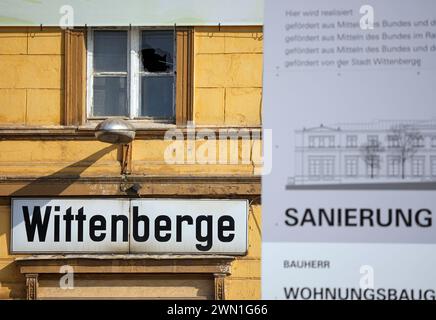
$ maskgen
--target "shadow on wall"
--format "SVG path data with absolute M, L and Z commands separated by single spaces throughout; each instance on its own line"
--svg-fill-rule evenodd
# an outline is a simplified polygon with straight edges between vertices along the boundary
M 52 196 L 59 195 L 73 183 L 79 179 L 82 173 L 105 155 L 116 149 L 117 145 L 111 145 L 100 150 L 81 160 L 59 170 L 49 175 L 40 177 L 36 179 L 27 185 L 12 193 L 9 197 L 30 196 L 43 196 L 49 194 Z M 10 298 L 14 299 L 19 298 L 25 298 L 25 279 L 20 273 L 14 261 L 4 265 L 1 263 L 2 257 L 0 257 L 0 299 Z M 6 235 L 6 252 L 10 252 L 9 243 L 10 245 L 10 222 L 5 226 L 0 226 L 0 237 Z M 0 202 L 0 205 L 9 206 L 11 201 L 8 198 L 8 201 Z M 55 185 L 50 181 L 59 179 Z M 63 178 L 68 178 L 68 180 L 62 183 Z M 43 187 L 44 193 L 41 193 L 41 187 Z M 11 214 L 8 218 L 11 219 Z
M 27 185 L 11 194 L 11 197 L 26 196 L 32 195 L 41 196 L 44 194 L 39 194 L 41 191 L 41 185 L 44 185 L 46 194 L 50 194 L 52 196 L 61 194 L 66 188 L 79 179 L 82 173 L 105 155 L 117 148 L 117 145 L 111 145 L 100 150 L 81 160 L 59 170 L 49 175 L 38 178 Z M 51 180 L 58 179 L 62 179 L 68 178 L 68 181 L 61 183 L 61 181 L 57 181 L 58 183 L 54 184 L 50 183 Z

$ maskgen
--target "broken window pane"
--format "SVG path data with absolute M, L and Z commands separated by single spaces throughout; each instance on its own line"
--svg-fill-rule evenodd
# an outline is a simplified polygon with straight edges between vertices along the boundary
M 94 72 L 127 72 L 127 31 L 94 31 Z
M 174 33 L 171 31 L 143 31 L 141 38 L 141 71 L 150 72 L 173 72 L 174 54 Z
M 98 117 L 101 116 L 128 116 L 127 89 L 127 77 L 94 77 L 94 90 L 93 92 L 94 96 L 93 115 Z
M 173 100 L 174 88 L 174 77 L 171 75 L 167 76 L 146 76 L 142 77 L 141 86 L 141 116 L 163 119 L 172 119 L 174 116 L 174 104 Z
M 141 79 L 141 101 L 140 116 L 158 119 L 174 119 L 174 35 L 173 31 L 157 31 L 146 30 L 141 33 L 141 70 L 143 73 Z

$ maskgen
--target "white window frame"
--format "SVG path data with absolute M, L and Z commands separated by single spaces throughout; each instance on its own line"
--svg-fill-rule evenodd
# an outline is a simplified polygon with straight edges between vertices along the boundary
M 122 118 L 129 120 L 138 120 L 144 122 L 162 123 L 175 124 L 176 108 L 176 74 L 177 48 L 176 33 L 173 28 L 131 27 L 89 27 L 87 30 L 87 121 L 100 120 L 110 118 L 119 117 L 121 116 L 93 116 L 93 104 L 94 100 L 93 93 L 93 88 L 94 72 L 93 68 L 94 44 L 94 31 L 106 30 L 109 31 L 127 31 L 127 37 L 127 102 L 129 115 Z M 140 77 L 145 72 L 140 71 L 140 51 L 141 30 L 169 31 L 173 31 L 174 35 L 173 39 L 174 43 L 173 62 L 173 72 L 174 76 L 173 87 L 173 118 L 169 119 L 164 119 L 142 116 L 140 116 L 141 100 L 140 102 L 141 92 Z M 114 71 L 109 74 L 116 74 Z
M 425 174 L 425 157 L 423 156 L 416 156 L 418 157 L 413 157 L 411 160 L 411 175 L 414 177 L 423 177 Z
M 315 148 L 316 144 L 316 142 L 315 144 L 316 140 L 314 136 L 309 136 L 309 148 Z
M 378 135 L 368 135 L 367 137 L 367 141 L 368 145 L 372 146 L 376 146 L 381 142 L 379 142 L 380 140 Z
M 327 141 L 328 139 L 328 147 L 331 148 L 335 147 L 335 136 L 331 135 L 332 136 L 328 136 Z
M 401 158 L 398 156 L 389 156 L 387 160 L 387 175 L 390 177 L 399 177 L 401 174 Z
M 388 148 L 398 148 L 400 145 L 400 140 L 398 135 L 388 135 Z
M 358 177 L 359 165 L 358 161 L 360 159 L 356 156 L 346 156 L 345 159 L 345 176 L 350 177 Z
M 414 139 L 413 139 L 412 143 L 413 147 L 420 148 L 426 147 L 425 146 L 425 138 L 422 136 L 420 136 L 418 137 Z
M 375 160 L 374 165 L 374 166 L 372 169 L 370 163 L 366 163 L 366 173 L 367 177 L 370 177 L 371 175 L 371 170 L 372 172 L 373 178 L 379 177 L 382 169 L 381 166 L 382 160 L 381 156 L 376 155 L 374 159 Z M 368 143 L 370 143 L 369 140 Z
M 309 160 L 309 177 L 314 178 L 318 178 L 318 180 L 321 176 L 321 159 L 314 157 L 315 158 L 310 157 Z
M 327 157 L 323 159 L 323 164 L 322 168 L 323 172 L 323 177 L 330 178 L 334 177 L 335 173 L 335 161 L 333 157 Z
M 430 160 L 431 171 L 431 175 L 434 177 L 436 177 L 436 156 L 432 156 Z
M 330 156 L 309 156 L 308 161 L 309 165 L 308 166 L 308 174 L 310 178 L 315 179 L 332 179 L 335 175 L 335 158 Z
M 347 135 L 346 138 L 346 147 L 349 148 L 356 148 L 358 144 L 358 136 L 356 135 Z

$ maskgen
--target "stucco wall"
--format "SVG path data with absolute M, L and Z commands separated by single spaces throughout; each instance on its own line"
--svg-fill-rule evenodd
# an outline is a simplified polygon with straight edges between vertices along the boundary
M 63 35 L 61 30 L 52 28 L 44 28 L 41 32 L 40 28 L 0 28 L 0 125 L 25 125 L 29 126 L 48 125 L 60 125 L 63 103 L 62 104 L 63 86 L 62 76 L 63 50 Z
M 252 126 L 261 125 L 262 77 L 262 63 L 263 35 L 260 27 L 197 27 L 195 31 L 195 86 L 194 119 L 197 125 L 221 125 Z

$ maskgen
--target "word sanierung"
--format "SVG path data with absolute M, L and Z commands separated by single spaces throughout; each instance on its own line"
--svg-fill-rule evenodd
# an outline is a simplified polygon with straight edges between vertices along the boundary
M 312 226 L 319 227 L 323 226 L 338 227 L 413 227 L 415 226 L 425 228 L 432 227 L 432 213 L 430 209 L 421 208 L 416 210 L 412 209 L 391 209 L 383 210 L 379 208 L 375 209 L 365 208 L 332 208 L 328 209 L 324 208 L 315 209 L 307 208 L 303 210 L 299 210 L 295 208 L 288 208 L 285 212 L 285 224 L 290 227 L 295 227 Z

